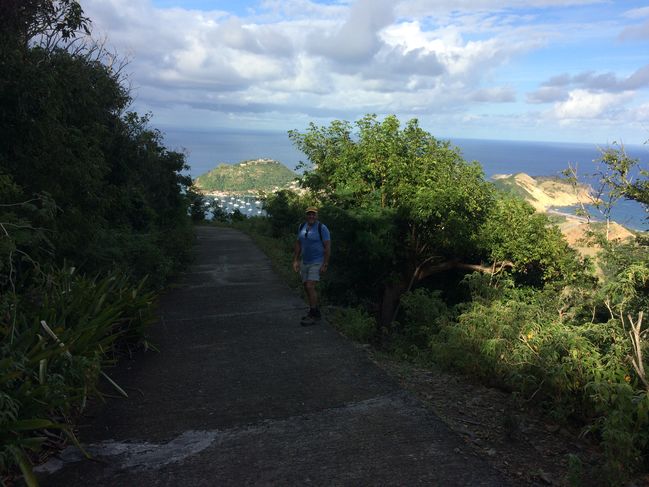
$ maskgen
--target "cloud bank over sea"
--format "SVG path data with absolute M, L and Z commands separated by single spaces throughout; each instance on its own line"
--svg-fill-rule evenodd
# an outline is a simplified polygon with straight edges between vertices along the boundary
M 604 2 L 597 0 L 531 0 L 394 1 L 390 0 L 323 1 L 293 0 L 233 1 L 87 0 L 83 5 L 97 37 L 107 36 L 109 44 L 131 60 L 127 69 L 137 111 L 152 111 L 155 123 L 178 128 L 201 130 L 229 127 L 267 129 L 303 128 L 310 122 L 325 123 L 334 118 L 356 120 L 366 113 L 395 114 L 402 119 L 417 117 L 427 130 L 457 137 L 590 142 L 621 139 L 629 143 L 641 143 L 649 137 L 649 62 L 646 57 L 649 40 L 649 9 L 640 1 Z

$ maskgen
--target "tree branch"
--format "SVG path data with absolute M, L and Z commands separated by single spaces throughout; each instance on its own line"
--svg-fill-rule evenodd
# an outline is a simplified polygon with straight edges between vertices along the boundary
M 458 260 L 452 260 L 432 265 L 420 266 L 419 273 L 419 280 L 423 279 L 433 274 L 455 269 L 460 269 L 484 273 L 484 274 L 497 275 L 505 269 L 510 269 L 514 267 L 513 262 L 509 261 L 494 262 L 491 266 L 461 262 Z
M 633 355 L 630 359 L 635 370 L 646 389 L 649 393 L 649 381 L 646 377 L 642 353 L 642 348 L 641 329 L 643 317 L 643 311 L 639 311 L 637 322 L 634 323 L 631 315 L 628 315 L 628 319 L 631 325 L 631 329 L 629 332 L 633 347 Z

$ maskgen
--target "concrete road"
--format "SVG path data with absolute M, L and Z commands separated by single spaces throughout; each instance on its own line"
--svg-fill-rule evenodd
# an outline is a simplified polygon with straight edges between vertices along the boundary
M 38 471 L 43 486 L 113 486 L 380 485 L 501 486 L 508 483 L 482 459 L 473 456 L 454 432 L 373 364 L 360 349 L 341 336 L 326 322 L 305 329 L 298 323 L 305 310 L 303 301 L 274 274 L 269 261 L 246 235 L 232 229 L 199 226 L 195 262 L 177 286 L 161 298 L 159 321 L 150 332 L 160 351 L 143 353 L 109 372 L 130 394 L 128 399 L 109 399 L 105 405 L 97 405 L 80 430 L 80 438 L 95 459 L 85 461 L 73 446 Z

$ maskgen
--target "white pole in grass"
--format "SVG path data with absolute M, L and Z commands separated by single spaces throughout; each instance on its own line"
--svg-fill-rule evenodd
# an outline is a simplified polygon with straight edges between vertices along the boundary
M 41 325 L 46 332 L 61 348 L 65 348 L 64 344 L 57 336 L 44 320 L 41 320 Z M 120 394 L 127 398 L 129 397 L 127 393 L 116 383 L 106 374 L 101 370 L 100 373 Z M 67 349 L 64 353 L 68 359 L 73 359 L 71 354 Z

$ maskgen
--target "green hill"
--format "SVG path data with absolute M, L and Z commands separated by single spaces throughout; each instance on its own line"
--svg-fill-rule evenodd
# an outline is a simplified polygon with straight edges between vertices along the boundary
M 259 191 L 270 191 L 285 187 L 295 180 L 298 175 L 278 161 L 267 159 L 246 160 L 236 164 L 223 164 L 196 178 L 194 183 L 199 189 L 209 192 L 222 192 L 241 193 Z

